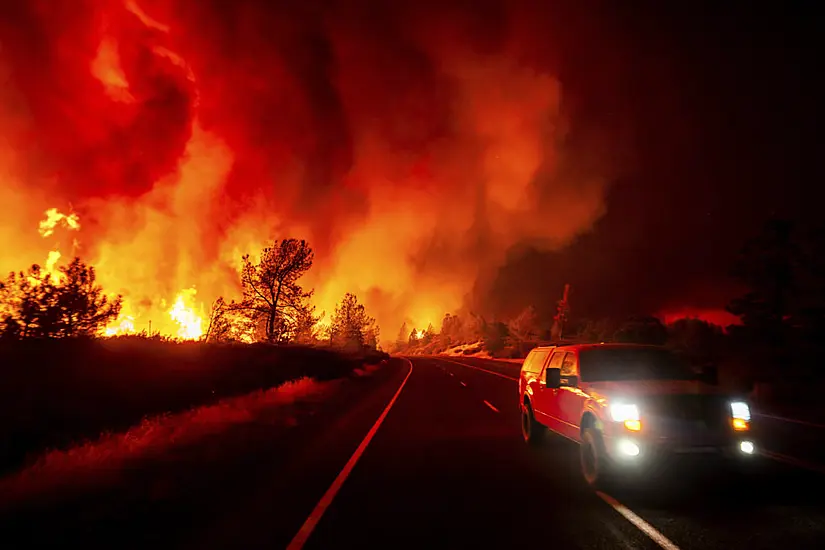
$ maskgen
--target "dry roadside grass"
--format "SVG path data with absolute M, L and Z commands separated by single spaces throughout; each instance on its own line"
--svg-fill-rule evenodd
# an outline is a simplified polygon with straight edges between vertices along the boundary
M 213 405 L 199 407 L 177 414 L 165 414 L 144 419 L 141 423 L 122 433 L 105 433 L 95 440 L 76 445 L 64 450 L 54 450 L 43 453 L 29 466 L 0 480 L 0 491 L 4 506 L 13 507 L 16 503 L 66 489 L 111 483 L 126 469 L 142 460 L 167 454 L 176 448 L 190 446 L 210 437 L 217 436 L 234 426 L 250 423 L 264 418 L 275 426 L 290 426 L 297 423 L 296 407 L 322 400 L 335 392 L 342 381 L 338 380 L 319 382 L 307 377 L 266 390 L 261 390 L 237 397 L 224 399 Z M 380 367 L 373 365 L 367 365 L 354 371 L 355 376 L 368 376 Z
M 215 405 L 222 399 L 234 398 L 306 377 L 321 381 L 335 380 L 352 376 L 353 369 L 365 363 L 377 363 L 389 357 L 377 350 L 356 354 L 325 347 L 259 344 L 214 344 L 199 342 L 174 342 L 153 338 L 131 336 L 102 339 L 88 339 L 0 340 L 0 432 L 0 477 L 9 474 L 31 463 L 32 458 L 49 449 L 66 449 L 78 441 L 95 440 L 104 432 L 126 432 L 146 418 L 170 413 L 179 414 L 195 408 Z

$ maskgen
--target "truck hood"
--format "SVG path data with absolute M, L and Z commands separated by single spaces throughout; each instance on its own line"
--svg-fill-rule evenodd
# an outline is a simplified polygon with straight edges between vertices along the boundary
M 676 380 L 643 380 L 641 381 L 610 381 L 594 382 L 587 384 L 593 393 L 601 394 L 607 397 L 613 397 L 620 396 L 627 397 L 663 395 L 682 395 L 686 394 L 703 395 L 722 395 L 726 394 L 721 388 L 700 381 Z

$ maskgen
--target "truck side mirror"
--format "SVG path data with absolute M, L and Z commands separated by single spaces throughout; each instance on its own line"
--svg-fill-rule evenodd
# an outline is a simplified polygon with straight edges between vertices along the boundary
M 546 368 L 546 388 L 552 388 L 557 389 L 561 386 L 560 377 L 560 369 L 556 368 Z

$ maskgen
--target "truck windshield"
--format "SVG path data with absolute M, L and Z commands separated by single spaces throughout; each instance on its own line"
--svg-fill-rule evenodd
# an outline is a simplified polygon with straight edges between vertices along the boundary
M 601 348 L 580 351 L 579 366 L 582 380 L 590 382 L 605 381 L 648 380 L 693 380 L 696 376 L 686 361 L 667 350 L 652 348 Z

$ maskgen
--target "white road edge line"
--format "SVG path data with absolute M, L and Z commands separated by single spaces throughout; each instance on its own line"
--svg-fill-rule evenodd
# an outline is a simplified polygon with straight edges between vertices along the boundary
M 504 374 L 469 365 L 456 361 L 448 359 L 444 359 L 440 357 L 435 358 L 439 360 L 456 364 L 461 366 L 467 368 L 480 371 L 506 379 L 514 381 L 518 381 L 518 378 L 505 375 Z
M 499 410 L 493 405 L 489 402 L 485 400 L 484 399 L 484 404 L 486 405 L 495 412 L 499 414 Z
M 604 501 L 612 507 L 636 527 L 662 548 L 666 550 L 679 550 L 679 547 L 671 541 L 664 535 L 632 511 L 609 495 L 596 490 L 596 494 Z
M 785 422 L 798 424 L 816 428 L 819 429 L 825 429 L 825 424 L 821 424 L 797 419 L 787 417 L 779 416 L 756 412 L 753 412 L 754 416 L 758 416 L 761 417 Z
M 793 466 L 797 468 L 805 469 L 811 471 L 821 474 L 825 474 L 825 467 L 815 464 L 784 454 L 766 450 L 762 450 L 758 453 L 766 458 Z
M 386 417 L 404 388 L 413 370 L 413 363 L 408 359 L 403 359 L 409 363 L 410 369 L 403 382 L 382 413 L 338 475 L 308 517 L 287 547 L 287 550 L 300 550 L 306 543 L 315 528 L 332 502 Z

